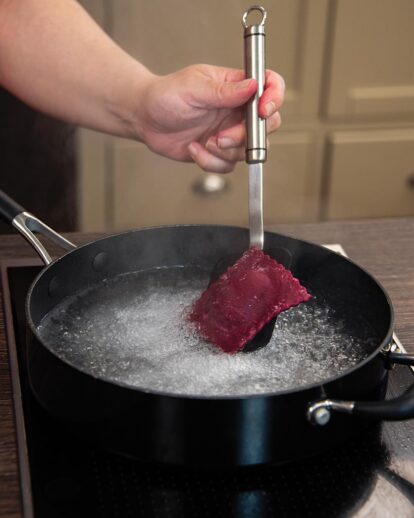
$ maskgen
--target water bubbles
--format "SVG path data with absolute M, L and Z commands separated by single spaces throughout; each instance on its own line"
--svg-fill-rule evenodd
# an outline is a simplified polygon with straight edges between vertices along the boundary
M 360 362 L 376 344 L 368 339 L 363 341 L 350 334 L 343 318 L 335 314 L 322 297 L 316 296 L 309 302 L 278 315 L 273 336 L 267 347 L 253 353 L 229 355 L 200 339 L 193 328 L 188 325 L 185 316 L 188 307 L 208 284 L 209 273 L 196 268 L 180 268 L 176 267 L 127 274 L 112 280 L 107 280 L 63 301 L 44 318 L 39 327 L 39 332 L 45 343 L 61 357 L 73 365 L 98 377 L 149 390 L 161 390 L 176 394 L 201 395 L 205 396 L 257 394 L 289 389 L 317 382 L 345 371 Z

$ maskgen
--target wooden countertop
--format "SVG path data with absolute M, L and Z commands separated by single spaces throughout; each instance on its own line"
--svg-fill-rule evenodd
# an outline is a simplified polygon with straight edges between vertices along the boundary
M 409 352 L 414 353 L 414 218 L 398 219 L 357 221 L 293 225 L 280 225 L 270 229 L 303 239 L 319 243 L 341 243 L 350 257 L 356 262 L 365 268 L 380 281 L 389 294 L 394 305 L 396 320 L 395 328 L 400 340 Z M 11 387 L 3 314 L 0 310 L 0 517 L 15 518 L 22 516 L 16 446 Z M 14 236 L 0 236 L 0 261 L 12 258 L 35 258 L 35 254 L 22 238 Z M 94 239 L 95 235 L 72 234 L 68 237 L 78 245 Z M 49 247 L 52 253 L 58 250 L 54 247 Z

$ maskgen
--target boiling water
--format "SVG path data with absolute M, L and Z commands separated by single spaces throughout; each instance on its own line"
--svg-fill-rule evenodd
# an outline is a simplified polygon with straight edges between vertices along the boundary
M 341 373 L 358 363 L 372 351 L 372 340 L 357 338 L 346 330 L 345 322 L 329 308 L 324 299 L 316 294 L 311 301 L 278 315 L 272 339 L 266 347 L 253 353 L 226 354 L 199 338 L 185 318 L 188 307 L 207 285 L 209 273 L 196 268 L 183 268 L 175 267 L 128 274 L 101 283 L 64 300 L 43 319 L 38 329 L 43 341 L 60 357 L 76 367 L 97 377 L 146 390 L 160 390 L 175 394 L 200 395 L 245 395 L 277 391 L 307 385 Z

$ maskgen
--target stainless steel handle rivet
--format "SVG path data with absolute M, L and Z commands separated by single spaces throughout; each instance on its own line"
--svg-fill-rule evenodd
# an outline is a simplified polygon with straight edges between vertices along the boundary
M 324 408 L 320 408 L 316 410 L 314 415 L 313 418 L 316 424 L 323 426 L 327 424 L 329 422 L 331 415 L 330 411 Z
M 316 425 L 323 426 L 327 424 L 330 420 L 332 411 L 336 411 L 344 413 L 352 414 L 355 406 L 355 402 L 351 401 L 343 401 L 337 400 L 325 399 L 320 401 L 312 403 L 308 406 L 307 413 L 307 418 L 309 422 Z

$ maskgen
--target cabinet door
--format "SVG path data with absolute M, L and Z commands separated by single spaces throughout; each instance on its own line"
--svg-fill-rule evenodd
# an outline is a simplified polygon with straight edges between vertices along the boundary
M 328 219 L 400 216 L 414 215 L 414 129 L 402 129 L 398 130 L 338 132 L 331 137 L 328 151 L 330 158 L 330 165 L 327 180 L 327 197 L 326 214 Z
M 107 4 L 112 22 L 108 32 L 122 47 L 156 73 L 165 74 L 194 63 L 205 63 L 243 69 L 243 30 L 241 22 L 243 13 L 252 3 L 245 0 L 234 0 L 230 2 L 219 0 L 177 0 L 170 2 L 163 0 L 124 0 L 120 2 L 114 0 Z M 322 54 L 327 6 L 327 0 L 275 0 L 261 3 L 268 11 L 266 25 L 267 67 L 278 71 L 284 76 L 287 86 L 284 112 L 308 114 L 318 110 L 320 73 L 322 64 Z
M 248 225 L 248 182 L 247 165 L 240 163 L 232 174 L 224 175 L 209 175 L 199 170 L 195 165 L 174 162 L 153 154 L 145 146 L 124 141 L 117 141 L 113 151 L 113 169 L 114 173 L 113 196 L 113 226 L 117 229 L 166 224 L 187 223 L 231 224 Z M 307 134 L 296 134 L 292 135 L 282 135 L 269 147 L 269 161 L 265 164 L 264 195 L 265 224 L 286 221 L 302 221 L 310 218 L 308 202 L 312 179 L 308 174 L 309 160 L 312 150 L 311 140 Z
M 413 22 L 414 18 L 414 2 L 410 0 L 337 0 L 331 2 L 330 31 L 331 40 L 326 43 L 331 47 L 326 89 L 328 93 L 325 106 L 328 117 L 340 117 L 357 118 L 362 116 L 379 117 L 414 117 L 414 61 L 412 55 L 414 44 Z
M 225 184 L 214 193 L 221 180 L 204 174 L 194 166 L 168 161 L 151 153 L 142 146 L 82 131 L 80 139 L 81 203 L 82 229 L 97 230 L 176 222 L 206 222 L 247 224 L 247 175 L 245 166 L 240 165 L 235 173 L 225 177 Z M 231 67 L 243 67 L 243 33 L 241 18 L 244 10 L 252 4 L 244 0 L 235 0 L 231 2 L 177 0 L 173 2 L 136 0 L 80 0 L 91 14 L 124 49 L 157 73 L 164 74 L 193 63 L 202 62 Z M 287 83 L 286 100 L 283 109 L 283 120 L 290 124 L 296 120 L 309 121 L 318 113 L 324 37 L 328 0 L 276 0 L 262 4 L 268 10 L 267 29 L 267 66 L 281 72 Z M 293 136 L 284 129 L 272 141 L 265 177 L 265 223 L 281 221 L 308 221 L 316 218 L 319 188 L 319 169 L 311 167 L 316 155 L 309 136 L 300 129 Z

